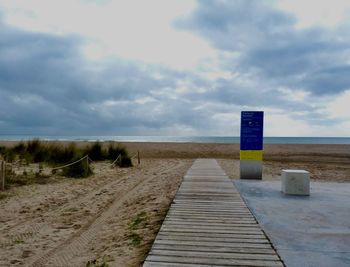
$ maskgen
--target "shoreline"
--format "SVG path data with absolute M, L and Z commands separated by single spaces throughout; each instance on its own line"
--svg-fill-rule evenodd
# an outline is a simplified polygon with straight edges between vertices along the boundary
M 0 135 L 0 141 L 15 141 L 13 142 L 28 141 L 38 139 L 44 141 L 73 142 L 135 142 L 158 143 L 185 143 L 208 144 L 240 144 L 240 136 L 53 136 L 28 136 L 16 135 L 12 136 Z M 263 136 L 263 144 L 315 144 L 324 144 L 328 145 L 337 144 L 345 144 L 350 145 L 350 137 L 341 136 L 327 137 L 296 137 L 286 136 L 282 137 L 274 136 Z
M 239 159 L 240 145 L 236 144 L 210 143 L 171 142 L 127 142 L 105 141 L 99 141 L 103 146 L 107 146 L 112 143 L 119 144 L 127 149 L 130 154 L 135 154 L 138 150 L 143 158 L 206 158 Z M 350 163 L 350 144 L 339 144 L 264 144 L 263 157 L 265 161 L 290 161 L 295 162 L 310 161 L 314 162 L 318 160 L 322 162 L 346 163 Z M 40 140 L 42 143 L 66 145 L 73 143 L 79 147 L 91 145 L 95 142 L 88 141 L 44 141 Z M 0 141 L 0 146 L 11 147 L 22 141 Z

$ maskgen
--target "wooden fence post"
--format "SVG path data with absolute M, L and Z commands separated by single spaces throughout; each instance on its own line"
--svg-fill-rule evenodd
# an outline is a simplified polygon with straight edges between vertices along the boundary
M 138 166 L 140 163 L 140 154 L 138 149 L 137 153 L 138 159 Z
M 89 169 L 89 157 L 87 154 L 86 159 L 86 163 L 87 173 Z
M 1 161 L 0 173 L 0 177 L 1 189 L 3 192 L 5 189 L 5 162 L 3 161 Z

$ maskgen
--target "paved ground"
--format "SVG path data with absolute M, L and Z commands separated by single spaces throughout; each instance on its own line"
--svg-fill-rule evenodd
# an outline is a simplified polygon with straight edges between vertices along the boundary
M 350 183 L 323 183 L 311 182 L 311 193 L 310 197 L 291 196 L 284 196 L 280 191 L 280 182 L 274 182 L 239 180 L 235 180 L 234 184 L 240 192 L 247 204 L 272 242 L 287 267 L 318 266 L 316 267 L 350 266 Z
M 196 161 L 186 174 L 166 217 L 143 267 L 165 267 L 173 266 L 203 267 L 222 266 L 276 266 L 283 267 L 282 262 L 245 204 L 229 179 L 215 160 L 203 159 Z

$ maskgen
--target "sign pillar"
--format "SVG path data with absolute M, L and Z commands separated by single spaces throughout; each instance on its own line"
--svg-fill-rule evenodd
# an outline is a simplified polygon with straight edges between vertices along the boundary
M 262 179 L 262 168 L 263 146 L 263 119 L 264 115 L 263 111 L 241 111 L 241 124 L 240 147 L 240 179 Z

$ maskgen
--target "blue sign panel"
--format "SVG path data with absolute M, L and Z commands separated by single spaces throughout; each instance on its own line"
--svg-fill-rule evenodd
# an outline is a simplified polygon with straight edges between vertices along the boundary
M 240 150 L 263 150 L 263 119 L 264 115 L 263 111 L 241 111 L 241 125 L 240 146 Z

